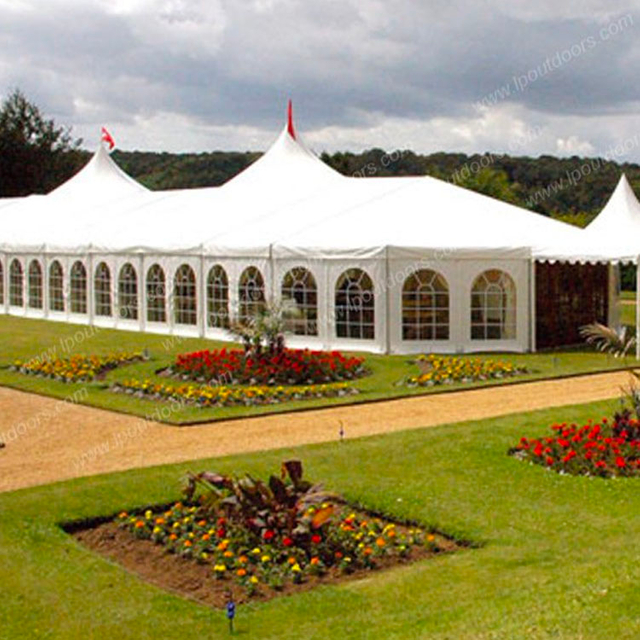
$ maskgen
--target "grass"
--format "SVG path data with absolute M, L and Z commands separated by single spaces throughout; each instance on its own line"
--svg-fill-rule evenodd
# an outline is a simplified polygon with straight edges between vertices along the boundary
M 3 349 L 0 358 L 0 385 L 60 398 L 72 398 L 77 391 L 82 390 L 81 402 L 93 406 L 145 417 L 157 418 L 158 403 L 108 391 L 108 382 L 129 378 L 167 380 L 156 376 L 155 371 L 168 366 L 178 353 L 225 346 L 219 342 L 105 329 L 0 315 L 0 333 L 12 339 L 3 341 Z M 187 405 L 173 411 L 170 420 L 174 425 L 289 411 L 293 410 L 394 398 L 492 384 L 497 381 L 412 389 L 400 383 L 407 376 L 418 372 L 412 356 L 365 355 L 372 374 L 353 383 L 361 394 L 342 398 L 329 398 L 299 401 L 276 405 L 249 407 L 201 408 Z M 152 356 L 151 361 L 129 365 L 108 373 L 106 382 L 68 384 L 9 371 L 8 367 L 15 359 L 28 360 L 37 356 L 66 356 L 77 353 L 101 355 L 114 351 L 136 351 L 148 348 Z M 488 358 L 502 358 L 528 368 L 531 373 L 499 382 L 503 384 L 626 367 L 631 363 L 586 349 L 551 353 L 525 354 L 489 354 Z
M 604 480 L 563 476 L 515 460 L 504 452 L 522 436 L 540 435 L 557 419 L 581 422 L 611 413 L 615 403 L 598 403 L 349 441 L 138 470 L 83 479 L 0 495 L 0 638 L 120 639 L 228 637 L 225 614 L 173 596 L 145 583 L 114 564 L 81 547 L 61 530 L 58 523 L 176 499 L 183 472 L 205 468 L 265 475 L 287 457 L 301 457 L 309 475 L 363 506 L 478 542 L 481 547 L 381 573 L 360 580 L 239 608 L 236 633 L 241 637 L 291 639 L 361 638 L 459 640 L 517 639 L 634 639 L 640 637 L 640 546 L 640 494 L 636 480 Z
M 623 291 L 621 295 L 620 311 L 622 324 L 627 325 L 635 329 L 636 319 L 636 315 L 635 298 L 636 300 L 635 292 Z

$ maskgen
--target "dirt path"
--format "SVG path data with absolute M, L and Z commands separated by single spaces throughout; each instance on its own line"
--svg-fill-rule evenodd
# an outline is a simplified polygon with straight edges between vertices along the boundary
M 553 381 L 546 381 L 432 395 L 385 402 L 239 420 L 185 428 L 172 427 L 102 410 L 80 406 L 0 387 L 0 440 L 6 441 L 6 447 L 0 450 L 0 492 L 82 476 L 223 455 L 329 441 L 338 439 L 339 423 L 343 422 L 347 438 L 491 417 L 555 406 L 583 403 L 620 396 L 620 388 L 628 383 L 628 372 L 614 372 Z

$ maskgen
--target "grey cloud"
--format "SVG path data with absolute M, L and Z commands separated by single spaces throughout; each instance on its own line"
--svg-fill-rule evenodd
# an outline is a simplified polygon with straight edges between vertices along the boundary
M 257 2 L 134 3 L 129 11 L 113 12 L 100 3 L 57 0 L 48 9 L 26 12 L 0 10 L 0 62 L 0 93 L 19 85 L 46 111 L 68 124 L 91 125 L 93 117 L 132 125 L 137 119 L 150 120 L 158 113 L 173 113 L 208 126 L 241 125 L 271 130 L 281 118 L 287 96 L 294 96 L 305 127 L 311 131 L 330 126 L 368 130 L 392 118 L 429 122 L 440 117 L 466 122 L 480 116 L 473 105 L 507 84 L 512 93 L 498 101 L 496 108 L 520 104 L 523 115 L 553 124 L 555 117 L 606 117 L 631 111 L 639 97 L 634 79 L 640 70 L 640 12 L 633 14 L 633 26 L 530 83 L 524 91 L 515 90 L 512 78 L 534 74 L 548 58 L 597 34 L 608 19 L 625 13 L 624 5 L 591 0 L 582 3 L 482 1 L 478 3 L 435 0 L 425 4 L 404 0 L 344 0 Z

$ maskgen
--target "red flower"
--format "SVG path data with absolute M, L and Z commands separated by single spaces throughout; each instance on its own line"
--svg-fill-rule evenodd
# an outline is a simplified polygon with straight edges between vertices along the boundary
M 287 547 L 289 547 L 293 545 L 293 541 L 291 538 L 287 537 L 284 537 L 282 541 L 284 546 Z
M 616 465 L 618 468 L 622 468 L 626 467 L 626 461 L 622 456 L 618 456 L 616 459 Z
M 265 541 L 269 541 L 273 539 L 275 535 L 274 531 L 270 530 L 266 530 L 263 534 L 263 538 Z
M 311 542 L 315 544 L 319 544 L 320 543 L 322 539 L 320 535 L 316 534 L 313 534 L 311 538 Z

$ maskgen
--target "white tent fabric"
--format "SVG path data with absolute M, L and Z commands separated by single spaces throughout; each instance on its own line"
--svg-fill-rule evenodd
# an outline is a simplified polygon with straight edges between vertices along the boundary
M 305 147 L 299 138 L 293 139 L 285 128 L 270 150 L 255 163 L 220 188 L 150 192 L 122 173 L 101 146 L 91 162 L 76 176 L 44 198 L 15 204 L 11 211 L 17 218 L 0 240 L 5 250 L 41 246 L 70 252 L 103 251 L 207 252 L 222 256 L 266 256 L 271 254 L 325 257 L 373 257 L 389 249 L 392 253 L 457 252 L 458 257 L 478 255 L 514 256 L 545 246 L 551 236 L 569 245 L 581 232 L 565 224 L 433 178 L 347 178 L 329 168 Z
M 42 308 L 12 303 L 5 294 L 4 312 L 130 329 L 229 338 L 224 329 L 207 324 L 207 273 L 220 262 L 228 277 L 228 303 L 232 317 L 238 307 L 240 275 L 250 266 L 262 270 L 266 296 L 278 299 L 284 277 L 292 268 L 302 266 L 311 270 L 317 286 L 317 335 L 300 338 L 300 346 L 406 353 L 425 351 L 425 340 L 408 341 L 403 335 L 403 283 L 419 270 L 434 269 L 450 287 L 449 338 L 432 342 L 428 348 L 445 352 L 500 349 L 523 350 L 535 348 L 535 278 L 532 260 L 612 261 L 634 244 L 602 243 L 601 236 L 430 177 L 374 178 L 345 177 L 327 166 L 305 146 L 289 122 L 266 154 L 222 187 L 150 192 L 121 171 L 102 147 L 76 176 L 48 195 L 23 198 L 0 206 L 6 222 L 0 231 L 0 252 L 6 265 L 21 259 L 23 272 L 32 261 L 41 262 L 45 275 L 52 260 L 60 261 L 66 278 L 75 261 L 82 260 L 87 272 L 87 312 L 49 309 L 46 285 Z M 502 271 L 513 283 L 509 313 L 518 327 L 498 340 L 471 338 L 471 292 L 477 279 L 487 270 Z M 338 337 L 336 330 L 336 292 L 341 276 L 355 268 L 366 271 L 375 289 L 375 339 Z M 182 264 L 193 270 L 197 284 L 197 321 L 187 325 L 171 314 L 174 279 Z M 149 320 L 146 313 L 146 279 L 149 269 L 158 263 L 167 277 L 167 320 Z M 118 317 L 118 276 L 125 264 L 135 264 L 139 313 L 134 319 Z M 99 261 L 105 263 L 112 274 L 114 314 L 95 315 L 94 273 Z M 609 204 L 619 217 L 624 206 L 640 217 L 640 204 L 623 189 Z M 8 269 L 4 268 L 4 291 L 11 291 Z M 27 291 L 27 283 L 12 285 Z
M 541 260 L 579 262 L 635 263 L 640 253 L 640 203 L 636 197 L 624 173 L 606 205 L 593 221 L 583 230 L 576 234 L 570 242 L 566 242 L 559 236 L 550 236 L 546 245 L 538 247 L 533 251 L 534 257 Z
M 42 247 L 60 247 L 73 252 L 84 251 L 91 241 L 80 237 L 78 229 L 92 225 L 97 233 L 108 220 L 109 212 L 120 207 L 127 208 L 136 196 L 152 193 L 121 170 L 110 157 L 101 144 L 90 161 L 74 176 L 62 185 L 45 196 L 32 196 L 14 199 L 2 213 L 11 218 L 11 224 L 4 227 L 0 241 L 0 246 L 8 250 L 25 250 Z M 56 237 L 62 237 L 62 242 L 56 242 Z

